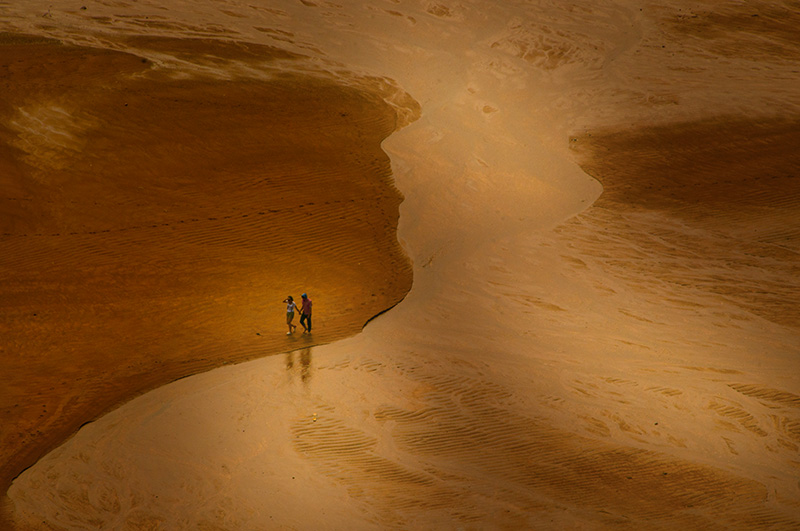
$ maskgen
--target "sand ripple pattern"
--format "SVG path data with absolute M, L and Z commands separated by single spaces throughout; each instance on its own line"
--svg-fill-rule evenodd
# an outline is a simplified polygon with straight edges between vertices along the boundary
M 574 148 L 584 154 L 584 167 L 604 184 L 604 194 L 593 209 L 559 231 L 573 235 L 596 256 L 603 257 L 609 274 L 625 277 L 655 296 L 666 288 L 668 300 L 681 305 L 681 290 L 696 288 L 777 323 L 800 329 L 800 180 L 796 177 L 800 159 L 794 146 L 800 141 L 800 124 L 791 120 L 742 122 L 710 121 L 649 128 L 639 132 L 601 131 L 572 140 Z M 589 241 L 578 234 L 588 229 L 592 233 Z
M 4 73 L 14 83 L 5 95 L 4 126 L 0 130 L 0 268 L 5 273 L 0 302 L 2 373 L 8 375 L 0 401 L 3 481 L 7 482 L 84 423 L 137 394 L 180 377 L 232 362 L 325 342 L 357 332 L 374 315 L 397 303 L 410 287 L 412 270 L 394 235 L 401 196 L 393 184 L 388 159 L 379 144 L 404 119 L 395 111 L 405 100 L 387 80 L 359 80 L 365 90 L 344 87 L 329 76 L 263 75 L 224 81 L 200 67 L 248 64 L 248 68 L 275 68 L 274 62 L 296 60 L 297 56 L 267 47 L 198 40 L 130 39 L 141 49 L 186 61 L 198 56 L 197 71 L 177 73 L 134 54 L 59 44 L 51 40 L 3 35 L 0 39 Z M 314 338 L 285 337 L 285 296 L 314 291 L 319 315 Z M 326 319 L 325 285 L 332 289 L 330 302 L 339 299 L 336 315 Z
M 386 79 L 347 73 L 349 68 L 390 73 L 424 102 L 423 120 L 389 141 L 407 187 L 404 235 L 417 259 L 416 284 L 407 300 L 352 339 L 292 355 L 234 367 L 167 385 L 99 420 L 18 479 L 14 498 L 35 523 L 127 522 L 130 527 L 254 529 L 280 527 L 618 529 L 799 529 L 800 523 L 797 386 L 798 330 L 798 79 L 797 2 L 638 2 L 531 0 L 495 2 L 434 0 L 338 3 L 323 0 L 94 2 L 87 10 L 32 0 L 7 8 L 20 24 L 73 40 L 142 51 L 140 57 L 214 80 L 253 79 L 268 83 L 277 70 L 296 76 L 315 68 L 391 104 L 396 125 L 408 124 L 416 110 Z M 214 249 L 218 260 L 199 259 L 207 276 L 183 287 L 221 295 L 214 301 L 182 299 L 166 313 L 170 331 L 185 322 L 176 317 L 188 306 L 202 338 L 189 334 L 204 369 L 209 340 L 222 352 L 253 355 L 258 344 L 238 341 L 257 319 L 244 313 L 223 320 L 261 280 L 229 290 L 232 278 L 263 279 L 263 266 L 294 240 L 310 244 L 288 228 L 271 254 L 261 255 L 242 238 L 264 230 L 266 219 L 287 215 L 282 204 L 255 205 L 249 195 L 278 184 L 239 168 L 224 176 L 239 210 L 212 207 L 217 194 L 186 194 L 192 208 L 179 216 L 64 227 L 80 208 L 33 223 L 23 214 L 2 230 L 14 252 L 27 240 L 36 261 L 49 257 L 36 246 L 53 243 L 71 265 L 82 263 L 58 240 L 79 239 L 82 253 L 106 263 L 116 250 L 86 231 L 123 229 L 137 242 L 174 229 L 190 242 L 176 251 Z M 61 99 L 24 107 L 13 123 L 30 131 L 14 149 L 40 151 L 57 168 L 79 144 L 67 138 L 97 126 L 88 114 L 66 127 Z M 320 175 L 305 151 L 289 161 L 274 157 L 276 173 L 316 180 Z M 347 227 L 363 239 L 375 228 L 357 214 L 369 201 L 331 204 L 352 217 Z M 59 418 L 72 404 L 35 404 L 27 406 L 29 418 Z M 593 188 L 569 159 L 568 144 L 585 170 L 603 183 L 603 195 L 590 209 Z M 69 307 L 69 296 L 31 274 L 30 284 Z M 359 258 L 333 238 L 319 238 L 339 261 Z M 346 120 L 345 110 L 323 99 L 314 100 L 336 124 Z M 170 51 L 133 37 L 142 33 L 174 37 Z M 7 193 L 9 209 L 27 214 L 24 188 Z M 380 275 L 373 270 L 344 271 L 349 287 Z M 176 255 L 142 258 L 143 270 L 169 267 Z M 110 304 L 81 317 L 89 322 L 124 309 Z M 298 209 L 337 224 L 303 196 Z M 230 275 L 228 249 L 251 260 Z M 324 143 L 341 133 L 324 127 L 309 136 Z M 196 38 L 201 48 L 224 51 L 198 55 L 186 37 Z M 142 65 L 120 61 L 116 70 L 138 72 Z M 147 374 L 153 366 L 131 365 L 129 375 Z M 86 349 L 65 339 L 67 354 Z M 379 169 L 368 157 L 350 163 Z M 345 199 L 372 196 L 360 188 Z M 367 289 L 359 301 L 382 293 Z M 167 347 L 187 345 L 183 336 Z
M 368 431 L 319 403 L 315 415 L 297 419 L 291 429 L 295 449 L 327 476 L 347 487 L 349 494 L 360 500 L 369 521 L 379 526 L 404 528 L 412 522 L 426 522 L 421 527 L 467 526 L 488 520 L 502 527 L 529 527 L 561 521 L 571 514 L 571 525 L 584 519 L 597 525 L 626 528 L 686 526 L 692 528 L 722 529 L 739 526 L 788 529 L 800 522 L 790 514 L 763 504 L 771 495 L 765 486 L 752 480 L 653 451 L 592 440 L 552 427 L 546 419 L 517 413 L 518 398 L 506 388 L 478 378 L 432 374 L 423 366 L 390 369 L 374 360 L 362 362 L 357 371 L 369 364 L 395 381 L 417 386 L 417 398 L 425 405 L 414 409 L 391 406 L 376 407 L 373 414 L 376 432 Z M 716 412 L 736 418 L 739 414 L 724 406 Z M 649 392 L 674 392 L 650 388 Z

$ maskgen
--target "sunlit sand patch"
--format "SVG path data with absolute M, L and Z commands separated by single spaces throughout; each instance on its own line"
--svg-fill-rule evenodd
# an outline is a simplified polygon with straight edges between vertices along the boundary
M 70 158 L 83 149 L 84 143 L 81 134 L 92 126 L 91 121 L 83 124 L 75 117 L 75 113 L 69 109 L 61 107 L 56 100 L 51 106 L 46 103 L 36 107 L 19 107 L 16 115 L 10 119 L 9 126 L 16 134 L 17 140 L 13 145 L 25 153 L 24 162 L 32 166 L 43 164 L 50 165 L 42 170 L 63 170 Z

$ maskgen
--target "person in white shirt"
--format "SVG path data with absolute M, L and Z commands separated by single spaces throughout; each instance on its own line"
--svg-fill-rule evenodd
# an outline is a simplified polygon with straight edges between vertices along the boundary
M 294 331 L 297 326 L 292 324 L 295 312 L 297 309 L 297 307 L 293 300 L 293 298 L 290 294 L 283 302 L 287 304 L 286 322 L 289 330 L 286 335 L 291 335 Z

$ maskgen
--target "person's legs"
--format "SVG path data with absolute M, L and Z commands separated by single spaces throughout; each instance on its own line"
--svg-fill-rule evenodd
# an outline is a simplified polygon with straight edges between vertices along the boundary
M 308 332 L 310 333 L 311 331 L 312 326 L 311 323 L 311 315 L 305 315 L 304 313 L 304 317 L 306 318 L 306 327 Z
M 287 312 L 286 323 L 287 321 L 288 330 L 287 335 L 288 335 L 292 334 L 293 330 L 296 326 L 292 324 L 293 316 L 294 318 L 294 313 L 292 312 Z
M 309 330 L 307 324 L 306 326 L 306 321 L 308 317 L 307 315 L 301 313 L 300 322 L 304 329 L 304 332 L 307 332 Z

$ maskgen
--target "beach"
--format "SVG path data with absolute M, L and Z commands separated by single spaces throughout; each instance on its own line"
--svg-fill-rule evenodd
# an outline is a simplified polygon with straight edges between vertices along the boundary
M 3 330 L 2 447 L 3 522 L 13 529 L 507 529 L 791 529 L 800 526 L 800 186 L 796 177 L 800 128 L 800 46 L 794 34 L 799 15 L 792 2 L 733 4 L 669 2 L 381 3 L 232 2 L 98 3 L 59 8 L 37 1 L 6 7 L 0 42 L 4 84 L 0 154 L 2 216 Z M 314 301 L 314 332 L 287 336 L 282 299 L 306 291 Z

